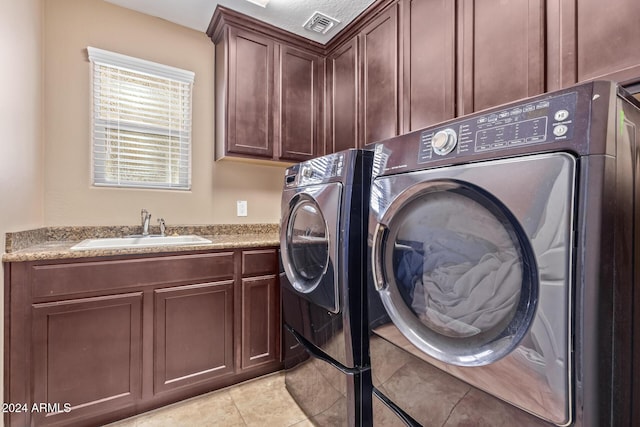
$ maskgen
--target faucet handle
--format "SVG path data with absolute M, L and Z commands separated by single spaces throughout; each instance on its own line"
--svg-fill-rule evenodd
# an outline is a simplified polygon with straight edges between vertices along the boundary
M 165 235 L 166 227 L 165 220 L 162 218 L 158 218 L 157 221 L 159 223 L 160 229 L 160 235 L 163 236 Z

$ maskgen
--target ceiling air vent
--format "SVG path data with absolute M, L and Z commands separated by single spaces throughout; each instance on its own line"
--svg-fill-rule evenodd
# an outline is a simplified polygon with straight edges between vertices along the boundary
M 336 19 L 328 16 L 322 13 L 316 11 L 305 23 L 303 27 L 308 30 L 323 34 L 325 34 L 331 30 L 334 26 L 340 22 Z

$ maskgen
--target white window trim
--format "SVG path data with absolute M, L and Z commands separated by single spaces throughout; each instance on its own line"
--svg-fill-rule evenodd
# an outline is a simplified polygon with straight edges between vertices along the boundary
M 91 63 L 92 123 L 91 127 L 92 139 L 92 178 L 94 186 L 125 187 L 183 190 L 191 190 L 192 152 L 191 132 L 192 114 L 192 88 L 194 80 L 193 72 L 88 46 L 88 56 Z M 183 121 L 184 114 L 180 114 L 179 124 L 166 126 L 131 122 L 117 114 L 115 119 L 100 118 L 98 112 L 102 98 L 98 98 L 94 90 L 96 86 L 95 71 L 96 65 L 114 70 L 120 70 L 154 78 L 166 79 L 169 85 L 176 84 L 182 86 L 186 84 L 188 89 L 187 105 L 183 105 L 187 115 Z M 173 148 L 178 147 L 180 153 L 178 158 L 173 157 L 179 165 L 178 182 L 124 181 L 117 166 L 117 179 L 108 179 L 106 153 L 110 149 L 107 134 L 109 129 L 117 134 L 118 148 L 121 135 L 125 138 L 134 134 L 152 134 L 176 139 L 175 144 L 170 151 L 173 155 Z M 121 165 L 119 155 L 112 165 Z M 136 150 L 144 145 L 136 140 Z M 149 152 L 149 157 L 153 163 L 153 152 Z M 132 103 L 135 107 L 135 92 Z M 161 146 L 151 147 L 158 150 Z M 172 161 L 167 165 L 171 169 Z M 170 169 L 166 173 L 171 176 Z

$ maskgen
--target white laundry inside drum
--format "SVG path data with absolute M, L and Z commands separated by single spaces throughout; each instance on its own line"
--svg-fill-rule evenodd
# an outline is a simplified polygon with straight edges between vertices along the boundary
M 454 338 L 464 338 L 486 333 L 493 335 L 498 333 L 511 321 L 518 307 L 522 283 L 522 259 L 512 237 L 500 220 L 484 206 L 468 197 L 451 191 L 430 193 L 416 202 L 419 206 L 407 217 L 399 230 L 396 241 L 396 251 L 413 250 L 414 273 L 409 286 L 400 286 L 402 297 L 425 325 L 439 334 Z M 396 270 L 396 278 L 406 277 L 406 273 Z M 416 260 L 422 263 L 421 271 L 415 265 Z M 401 259 L 397 267 L 403 268 Z

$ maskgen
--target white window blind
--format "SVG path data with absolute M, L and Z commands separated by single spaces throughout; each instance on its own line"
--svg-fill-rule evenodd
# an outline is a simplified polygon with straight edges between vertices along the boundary
M 191 186 L 191 128 L 192 92 L 194 73 L 172 67 L 95 48 L 88 46 L 88 54 L 92 67 L 92 90 L 93 184 L 99 186 L 158 188 L 189 190 Z

